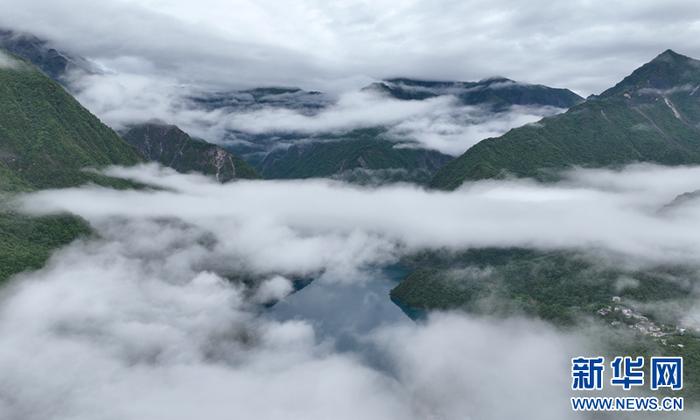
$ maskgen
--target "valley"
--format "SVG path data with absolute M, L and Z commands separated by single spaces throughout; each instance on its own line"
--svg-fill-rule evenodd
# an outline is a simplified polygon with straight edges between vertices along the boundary
M 233 14 L 230 5 L 213 4 L 206 14 L 184 3 L 163 13 L 164 4 L 137 5 L 83 3 L 85 18 L 60 29 L 53 22 L 73 21 L 62 13 L 55 18 L 0 20 L 0 419 L 94 420 L 286 419 L 595 420 L 613 417 L 603 412 L 578 413 L 568 405 L 572 397 L 585 394 L 605 398 L 683 397 L 686 407 L 673 418 L 694 420 L 700 412 L 700 143 L 700 62 L 674 25 L 655 40 L 596 42 L 619 30 L 603 19 L 568 44 L 559 45 L 579 21 L 554 30 L 553 7 L 545 24 L 533 24 L 547 7 L 509 22 L 523 10 L 493 13 L 475 29 L 459 36 L 462 20 L 445 27 L 428 15 L 395 5 L 377 22 L 369 11 L 384 5 L 343 6 L 292 7 L 283 20 L 262 3 Z M 683 358 L 682 388 L 617 387 L 608 375 L 624 375 L 608 362 L 604 385 L 579 392 L 572 383 L 574 358 L 628 356 Z M 535 34 L 533 39 L 500 34 L 502 21 Z M 657 414 L 628 412 L 615 417 L 654 420 Z M 638 369 L 650 379 L 658 373 L 644 363 Z M 646 9 L 634 19 L 659 15 L 659 10 Z M 303 31 L 293 22 L 311 14 Z M 46 4 L 26 16 L 56 7 Z

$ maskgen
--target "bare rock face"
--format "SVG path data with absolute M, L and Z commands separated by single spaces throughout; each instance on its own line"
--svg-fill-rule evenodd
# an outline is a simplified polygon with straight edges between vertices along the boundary
M 159 123 L 145 123 L 130 128 L 122 137 L 135 148 L 146 160 L 158 162 L 183 173 L 196 172 L 213 176 L 220 182 L 226 182 L 239 178 L 258 178 L 256 172 L 247 163 L 220 147 L 191 137 L 176 126 Z

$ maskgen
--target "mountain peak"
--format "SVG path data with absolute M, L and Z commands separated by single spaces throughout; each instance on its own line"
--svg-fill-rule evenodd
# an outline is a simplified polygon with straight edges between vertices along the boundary
M 400 100 L 422 100 L 444 95 L 451 95 L 455 97 L 464 105 L 480 105 L 487 106 L 494 110 L 502 111 L 514 105 L 552 106 L 562 108 L 569 108 L 583 101 L 581 97 L 568 90 L 517 82 L 502 76 L 494 76 L 474 82 L 437 80 L 426 80 L 403 78 L 393 78 L 374 83 L 362 89 L 366 91 L 375 91 Z
M 683 55 L 676 52 L 671 49 L 667 49 L 656 57 L 653 61 L 655 61 L 659 60 L 664 61 L 682 59 L 691 59 L 688 57 Z
M 479 84 L 503 83 L 514 82 L 514 81 L 505 77 L 496 75 L 497 76 L 492 76 L 484 78 L 478 81 Z
M 53 79 L 63 83 L 67 72 L 73 70 L 77 70 L 87 74 L 92 74 L 99 73 L 98 66 L 82 57 L 73 55 L 55 48 L 49 42 L 29 33 L 11 31 L 6 29 L 0 28 L 0 49 L 4 49 L 15 55 L 24 59 L 32 63 Z
M 695 86 L 700 85 L 700 61 L 678 53 L 668 48 L 652 60 L 640 67 L 616 85 L 602 93 L 599 97 L 607 97 L 624 94 L 632 94 L 637 93 L 644 88 L 647 92 L 651 90 L 665 90 L 690 85 Z
M 145 158 L 150 161 L 157 161 L 182 173 L 197 172 L 214 176 L 219 182 L 226 182 L 238 178 L 258 178 L 255 170 L 239 158 L 220 147 L 200 139 L 194 138 L 175 125 L 152 121 L 132 126 L 122 137 L 137 150 Z

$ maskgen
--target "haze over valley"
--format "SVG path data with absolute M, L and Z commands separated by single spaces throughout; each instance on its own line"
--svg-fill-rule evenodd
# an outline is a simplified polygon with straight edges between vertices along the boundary
M 604 397 L 684 397 L 685 409 L 674 413 L 616 412 L 620 419 L 696 419 L 700 414 L 700 90 L 700 8 L 692 2 L 615 2 L 606 7 L 577 1 L 559 5 L 467 2 L 292 2 L 283 9 L 274 2 L 88 1 L 53 2 L 1 0 L 0 38 L 0 419 L 149 419 L 404 419 L 545 420 L 606 419 L 611 413 L 572 411 L 572 357 L 618 355 L 684 357 L 683 389 L 678 391 L 607 387 L 595 393 Z

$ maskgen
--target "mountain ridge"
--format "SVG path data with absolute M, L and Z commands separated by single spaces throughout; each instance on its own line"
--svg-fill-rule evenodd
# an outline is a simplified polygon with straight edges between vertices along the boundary
M 628 91 L 643 88 L 664 90 L 679 86 L 694 81 L 688 78 L 689 74 L 684 71 L 680 71 L 685 67 L 690 66 L 695 67 L 700 69 L 700 61 L 678 53 L 670 49 L 668 49 L 663 52 L 647 63 L 635 70 L 614 86 L 601 93 L 598 97 L 607 97 Z
M 134 184 L 83 169 L 115 164 L 132 165 L 142 161 L 137 152 L 114 132 L 75 100 L 62 86 L 28 62 L 1 50 L 3 58 L 6 54 L 10 65 L 0 65 L 0 163 L 0 196 L 9 197 L 16 193 L 48 188 L 74 187 L 89 182 L 112 187 L 128 187 Z M 91 232 L 87 222 L 72 216 L 56 216 L 36 218 L 19 214 L 2 205 L 0 209 L 0 282 L 23 270 L 41 268 L 53 250 Z
M 40 69 L 51 78 L 63 84 L 69 72 L 74 71 L 80 71 L 88 74 L 97 72 L 96 66 L 84 58 L 67 52 L 53 46 L 49 42 L 34 35 L 0 28 L 0 49 L 4 49 L 15 55 L 24 59 L 32 63 Z
M 332 178 L 363 184 L 379 182 L 378 176 L 384 178 L 384 182 L 412 182 L 425 184 L 439 168 L 452 158 L 450 156 L 430 149 L 400 147 L 397 143 L 385 138 L 383 128 L 369 128 L 357 129 L 345 134 L 332 136 L 309 142 L 294 144 L 283 150 L 271 151 L 259 165 L 260 170 L 266 178 L 279 179 Z
M 500 111 L 512 105 L 549 106 L 561 108 L 568 108 L 582 102 L 583 98 L 568 89 L 554 88 L 539 84 L 531 84 L 518 82 L 498 75 L 475 82 L 439 80 L 426 80 L 406 78 L 393 78 L 373 83 L 362 89 L 366 91 L 374 91 L 400 100 L 421 100 L 443 95 L 453 95 L 464 105 L 489 105 Z
M 259 177 L 255 170 L 246 162 L 219 146 L 192 137 L 178 127 L 160 122 L 152 122 L 131 126 L 121 137 L 137 149 L 146 160 L 155 161 L 183 173 L 196 172 L 215 177 L 218 182 L 227 182 L 237 178 L 247 179 L 255 179 Z
M 700 85 L 700 62 L 668 50 L 642 66 L 610 89 L 571 108 L 565 113 L 543 119 L 536 123 L 513 129 L 502 136 L 483 140 L 437 172 L 430 185 L 439 189 L 455 189 L 465 181 L 507 177 L 531 177 L 545 181 L 558 179 L 558 172 L 572 167 L 614 167 L 639 162 L 648 162 L 672 165 L 700 163 L 700 97 L 697 93 Z M 663 74 L 669 74 L 668 80 L 663 79 Z
M 101 176 L 83 171 L 87 167 L 115 164 L 131 165 L 141 161 L 136 151 L 76 100 L 60 85 L 31 64 L 9 53 L 7 54 L 18 65 L 0 69 L 0 123 L 0 167 L 31 188 L 47 188 L 73 186 L 86 181 L 97 181 Z

